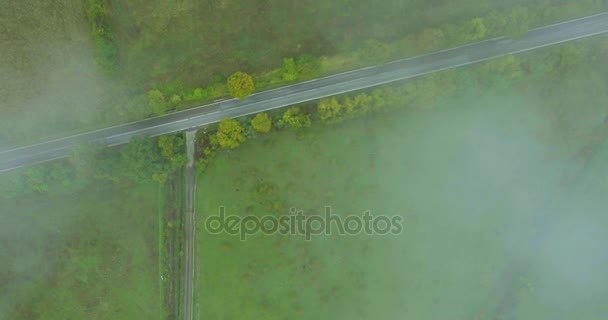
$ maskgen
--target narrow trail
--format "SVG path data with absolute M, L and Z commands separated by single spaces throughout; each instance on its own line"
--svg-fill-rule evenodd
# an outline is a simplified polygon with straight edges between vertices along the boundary
M 185 273 L 184 278 L 184 298 L 183 309 L 184 320 L 192 320 L 194 285 L 193 286 L 194 256 L 194 197 L 196 184 L 195 177 L 194 163 L 195 147 L 195 141 L 196 131 L 186 131 L 186 144 L 188 161 L 184 170 L 185 180 L 185 203 L 184 207 L 185 229 L 185 262 L 184 269 Z

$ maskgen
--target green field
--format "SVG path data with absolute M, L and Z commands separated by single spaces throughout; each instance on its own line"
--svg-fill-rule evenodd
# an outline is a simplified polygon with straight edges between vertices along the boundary
M 234 150 L 209 142 L 218 136 L 212 124 L 200 145 L 213 146 L 199 162 L 196 203 L 195 319 L 576 319 L 604 319 L 608 313 L 605 194 L 608 190 L 608 63 L 608 36 L 604 35 L 439 73 L 370 91 L 338 97 L 340 123 L 324 124 L 319 101 L 299 106 L 312 120 L 311 127 L 294 129 L 282 109 L 269 112 L 273 133 L 259 134 L 247 118 L 236 119 L 229 129 L 241 129 L 247 140 Z M 46 0 L 7 1 L 0 10 L 0 148 L 150 116 L 147 90 L 185 100 L 170 108 L 186 108 L 214 95 L 187 100 L 198 89 L 225 82 L 225 77 L 238 69 L 252 74 L 257 83 L 269 87 L 306 79 L 283 77 L 282 59 L 307 54 L 320 62 L 319 75 L 377 62 L 375 54 L 392 59 L 493 36 L 500 16 L 486 16 L 489 12 L 530 4 L 532 15 L 516 16 L 531 27 L 605 10 L 608 0 L 545 0 L 532 3 L 524 0 L 389 0 L 375 1 L 184 0 L 180 1 Z M 170 319 L 170 313 L 180 314 L 183 300 L 183 167 L 185 163 L 183 136 L 179 134 L 135 140 L 121 147 L 101 149 L 79 145 L 67 159 L 0 175 L 0 319 Z M 237 236 L 208 234 L 204 221 L 225 206 L 227 214 L 283 217 L 294 207 L 311 216 L 322 214 L 327 205 L 339 216 L 371 214 L 403 217 L 403 232 L 398 235 L 319 235 L 306 242 L 303 236 L 255 235 L 242 242 Z M 471 28 L 471 19 L 484 16 L 488 28 Z
M 607 112 L 603 90 L 606 80 L 603 68 L 581 62 L 571 69 L 556 70 L 561 76 L 526 78 L 504 85 L 499 78 L 493 90 L 479 91 L 472 87 L 430 109 L 407 107 L 398 112 L 349 122 L 333 127 L 317 125 L 305 130 L 274 133 L 244 144 L 238 150 L 220 153 L 199 178 L 197 199 L 198 219 L 198 258 L 195 314 L 201 319 L 541 319 L 598 319 L 608 314 L 605 265 L 608 260 L 600 245 L 608 240 L 601 227 L 607 224 L 602 193 L 608 189 L 604 176 L 607 171 L 605 142 L 594 155 L 575 161 L 574 167 L 586 167 L 574 184 L 562 184 L 563 176 L 571 169 L 569 160 L 590 141 Z M 229 215 L 287 215 L 289 207 L 296 207 L 311 215 L 321 214 L 328 204 L 337 214 L 360 214 L 369 209 L 375 214 L 402 215 L 405 229 L 400 236 L 316 236 L 309 242 L 300 237 L 254 235 L 242 243 L 237 236 L 208 234 L 203 222 L 223 205 Z M 590 40 L 572 45 L 585 51 L 594 41 Z M 470 70 L 482 74 L 483 65 Z M 467 70 L 456 76 L 466 78 Z M 572 50 L 567 46 L 552 50 Z
M 0 319 L 158 319 L 160 302 L 158 255 L 158 187 L 152 184 L 133 187 L 118 187 L 99 183 L 84 191 L 62 196 L 32 196 L 0 201 L 0 289 Z

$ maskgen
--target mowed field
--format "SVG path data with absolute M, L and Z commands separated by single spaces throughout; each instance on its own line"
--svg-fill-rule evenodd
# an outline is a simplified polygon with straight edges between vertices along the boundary
M 596 147 L 593 155 L 570 162 L 593 138 L 593 132 L 607 112 L 601 88 L 606 82 L 603 69 L 579 64 L 559 79 L 525 79 L 484 92 L 463 92 L 433 109 L 405 109 L 399 113 L 359 120 L 332 127 L 318 125 L 302 131 L 285 131 L 260 138 L 215 158 L 197 182 L 197 277 L 195 314 L 202 319 L 213 318 L 240 319 L 532 319 L 596 319 L 606 316 L 608 255 L 602 249 L 608 242 L 604 229 L 608 224 L 604 194 L 607 189 L 606 143 Z M 324 206 L 331 206 L 334 213 L 362 215 L 368 209 L 374 214 L 401 215 L 404 220 L 401 236 L 317 236 L 307 243 L 302 236 L 254 235 L 243 241 L 228 234 L 212 235 L 205 231 L 205 221 L 223 206 L 233 215 L 286 215 L 293 206 L 310 215 L 323 214 Z M 563 178 L 573 167 L 581 169 L 579 179 L 564 184 Z M 576 44 L 583 48 L 594 40 Z
M 99 185 L 68 196 L 34 196 L 0 201 L 0 287 L 0 319 L 149 319 L 159 319 L 160 307 L 158 252 L 158 187 L 154 185 L 120 188 Z

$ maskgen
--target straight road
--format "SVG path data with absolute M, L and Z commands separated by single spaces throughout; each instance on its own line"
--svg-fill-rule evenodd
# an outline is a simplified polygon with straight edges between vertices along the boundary
M 356 70 L 291 85 L 254 94 L 243 100 L 234 99 L 206 105 L 162 116 L 89 132 L 64 138 L 9 150 L 0 151 L 0 172 L 8 171 L 24 166 L 60 158 L 67 156 L 73 146 L 85 143 L 99 143 L 110 146 L 126 143 L 134 136 L 143 135 L 154 136 L 191 129 L 219 121 L 226 117 L 237 117 L 286 106 L 411 78 L 438 71 L 472 64 L 497 57 L 526 51 L 608 32 L 608 12 L 590 16 L 532 30 L 519 39 L 511 39 L 504 37 L 495 38 L 421 56 L 396 61 L 381 65 Z
M 186 144 L 188 160 L 185 170 L 185 203 L 184 208 L 185 230 L 185 260 L 184 269 L 185 273 L 184 278 L 184 301 L 183 305 L 184 309 L 183 314 L 185 320 L 192 320 L 192 310 L 194 290 L 194 283 L 193 279 L 194 269 L 194 251 L 195 239 L 194 232 L 195 228 L 194 223 L 194 199 L 196 183 L 195 178 L 194 160 L 195 150 L 195 140 L 196 130 L 186 132 Z

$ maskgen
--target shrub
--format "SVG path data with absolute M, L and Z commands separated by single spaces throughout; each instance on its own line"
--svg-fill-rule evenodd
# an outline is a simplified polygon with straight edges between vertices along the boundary
M 320 59 L 307 54 L 302 55 L 298 56 L 295 62 L 296 63 L 297 73 L 301 78 L 310 78 L 315 77 L 319 75 L 321 71 L 321 64 Z
M 282 75 L 282 80 L 285 81 L 291 81 L 296 80 L 298 76 L 298 72 L 296 64 L 293 58 L 284 58 L 283 60 Z
M 251 120 L 251 124 L 253 128 L 257 131 L 262 133 L 266 133 L 270 131 L 272 126 L 272 120 L 268 114 L 266 113 L 259 113 Z
M 333 98 L 321 99 L 318 104 L 317 111 L 319 115 L 320 120 L 327 123 L 334 123 L 338 122 L 342 120 L 341 115 L 343 107 L 334 96 Z
M 310 126 L 311 122 L 310 115 L 302 111 L 300 107 L 290 107 L 283 115 L 282 120 L 288 125 L 292 128 L 301 128 Z
M 253 79 L 248 73 L 240 72 L 236 72 L 229 77 L 227 81 L 227 85 L 230 93 L 235 97 L 240 99 L 244 98 L 248 96 L 252 93 L 255 88 Z
M 223 148 L 229 148 L 233 149 L 239 146 L 241 142 L 245 141 L 245 137 L 243 135 L 243 128 L 237 120 L 226 118 L 220 121 L 216 135 L 219 145 Z
M 165 113 L 167 108 L 167 103 L 164 96 L 162 92 L 158 90 L 149 90 L 147 96 L 148 94 L 148 104 L 152 111 L 155 115 L 161 115 Z

